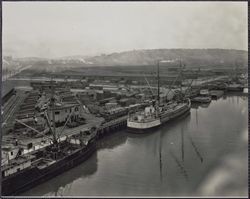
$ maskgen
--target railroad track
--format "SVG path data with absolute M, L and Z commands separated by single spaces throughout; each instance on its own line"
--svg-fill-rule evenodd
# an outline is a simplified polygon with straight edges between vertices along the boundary
M 4 107 L 4 111 L 2 115 L 3 120 L 2 127 L 8 123 L 10 123 L 9 121 L 11 117 L 12 117 L 19 106 L 22 102 L 24 98 L 24 95 L 22 94 L 18 95 L 16 95 L 14 99 L 13 97 L 10 102 Z
M 3 119 L 4 123 L 6 123 L 11 115 L 14 111 L 18 102 L 20 99 L 20 97 L 18 96 L 14 99 L 13 103 L 12 103 L 4 110 L 3 115 Z

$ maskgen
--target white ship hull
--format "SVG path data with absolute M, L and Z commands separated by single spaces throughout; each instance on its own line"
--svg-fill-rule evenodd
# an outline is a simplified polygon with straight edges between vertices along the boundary
M 157 120 L 154 120 L 150 122 L 135 122 L 127 121 L 127 127 L 134 129 L 143 130 L 148 129 L 161 125 L 161 123 L 160 119 L 155 119 Z
M 128 130 L 132 130 L 134 132 L 138 133 L 142 133 L 146 131 L 147 130 L 151 130 L 151 129 L 159 126 L 164 123 L 180 116 L 190 111 L 191 104 L 189 100 L 189 103 L 185 104 L 181 104 L 177 107 L 173 109 L 170 109 L 161 113 L 159 118 L 156 118 L 155 120 L 144 122 L 130 121 L 130 119 L 127 120 L 127 124 Z

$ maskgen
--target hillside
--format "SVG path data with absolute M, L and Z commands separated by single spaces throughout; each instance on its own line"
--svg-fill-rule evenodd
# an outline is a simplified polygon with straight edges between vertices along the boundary
M 99 67 L 104 67 L 103 69 L 109 66 L 109 74 L 114 72 L 117 70 L 121 72 L 121 66 L 123 71 L 131 73 L 136 71 L 140 73 L 141 71 L 146 70 L 147 66 L 156 65 L 156 60 L 164 60 L 165 62 L 160 64 L 166 66 L 175 67 L 179 66 L 179 57 L 186 64 L 186 68 L 199 67 L 202 69 L 221 68 L 247 67 L 248 63 L 248 52 L 240 50 L 210 49 L 154 49 L 152 50 L 136 50 L 97 56 L 90 57 L 72 56 L 56 59 L 34 58 L 25 58 L 13 59 L 12 62 L 14 62 L 22 68 L 23 67 L 32 66 L 21 72 L 21 75 L 31 75 L 35 73 L 69 71 L 67 70 L 89 72 L 90 68 L 95 71 L 104 71 Z M 13 68 L 9 65 L 10 61 L 3 59 L 3 69 L 8 69 Z M 86 68 L 89 68 L 87 71 Z
M 151 50 L 136 50 L 118 53 L 114 53 L 106 55 L 97 56 L 86 59 L 88 61 L 92 63 L 97 66 L 113 66 L 118 65 L 122 66 L 131 65 L 150 65 L 155 64 L 156 60 L 166 60 L 165 64 L 173 65 L 177 64 L 180 57 L 187 67 L 205 67 L 209 66 L 214 67 L 220 66 L 225 67 L 235 67 L 236 63 L 240 66 L 247 66 L 248 60 L 248 52 L 240 50 L 213 49 L 155 49 Z

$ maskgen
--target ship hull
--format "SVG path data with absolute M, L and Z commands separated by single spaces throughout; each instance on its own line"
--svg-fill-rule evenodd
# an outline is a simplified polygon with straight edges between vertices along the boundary
M 161 126 L 159 125 L 153 127 L 142 129 L 140 129 L 131 127 L 127 127 L 127 131 L 131 133 L 139 134 L 143 134 L 153 132 L 151 131 L 157 129 Z
M 8 196 L 9 195 L 16 195 L 21 193 L 29 189 L 50 179 L 72 168 L 81 163 L 90 157 L 96 150 L 96 143 L 95 141 L 91 143 L 85 148 L 81 149 L 80 149 L 74 153 L 45 168 L 43 169 L 39 169 L 36 167 L 32 167 L 31 169 L 27 169 L 20 172 L 13 176 L 8 177 L 2 181 L 2 195 Z
M 210 103 L 212 101 L 212 97 L 210 100 L 199 99 L 195 99 L 191 100 L 193 104 L 194 103 Z
M 212 96 L 197 96 L 199 97 L 192 98 L 191 101 L 193 103 L 210 103 L 212 100 Z
M 242 87 L 229 87 L 228 86 L 227 91 L 238 92 L 236 91 L 241 92 L 242 92 L 244 88 Z
M 190 112 L 190 105 L 183 108 L 183 109 L 176 112 L 172 114 L 167 115 L 169 114 L 163 115 L 161 117 L 161 122 L 162 124 L 172 120 L 181 116 L 188 112 Z
M 136 126 L 134 127 L 128 125 L 127 128 L 128 131 L 134 133 L 140 134 L 145 133 L 152 132 L 152 130 L 157 128 L 163 124 L 174 119 L 179 117 L 187 113 L 188 112 L 190 112 L 191 105 L 190 103 L 184 106 L 179 109 L 175 110 L 175 111 L 163 114 L 161 114 L 160 119 L 160 124 L 158 125 L 153 126 L 149 128 L 137 128 Z
M 142 133 L 146 131 L 149 131 L 155 128 L 156 128 L 161 125 L 161 123 L 160 119 L 157 119 L 146 123 L 140 122 L 133 122 L 127 121 L 127 123 L 128 131 L 138 133 Z

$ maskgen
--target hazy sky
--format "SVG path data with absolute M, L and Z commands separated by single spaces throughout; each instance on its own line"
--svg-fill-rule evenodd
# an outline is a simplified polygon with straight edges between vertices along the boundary
M 12 55 L 16 57 L 30 56 L 47 57 L 54 57 L 74 55 L 93 55 L 101 53 L 109 53 L 135 49 L 170 48 L 226 48 L 247 50 L 248 46 L 247 39 L 247 2 L 149 2 L 2 2 L 3 16 L 3 53 Z

